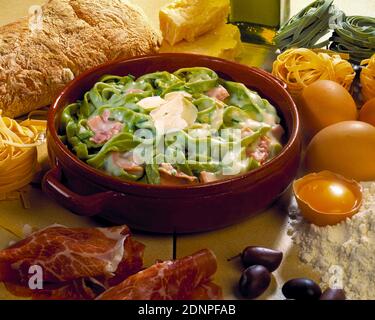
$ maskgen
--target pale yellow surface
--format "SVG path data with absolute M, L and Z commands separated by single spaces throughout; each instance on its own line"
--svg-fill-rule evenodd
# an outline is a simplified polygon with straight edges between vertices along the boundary
M 316 278 L 307 267 L 299 263 L 296 250 L 286 232 L 287 217 L 286 212 L 287 196 L 275 206 L 264 213 L 234 226 L 218 231 L 203 234 L 177 237 L 177 253 L 179 257 L 190 254 L 195 251 L 206 247 L 214 250 L 218 258 L 219 266 L 215 281 L 222 285 L 226 299 L 238 297 L 236 292 L 237 284 L 241 274 L 241 267 L 237 259 L 228 263 L 227 259 L 240 253 L 242 249 L 249 245 L 261 245 L 279 249 L 284 252 L 284 260 L 280 269 L 274 275 L 271 287 L 261 298 L 276 299 L 282 299 L 280 288 L 285 281 L 294 277 L 305 276 Z M 0 202 L 0 248 L 6 247 L 11 240 L 16 240 L 18 236 L 22 236 L 22 229 L 25 224 L 35 227 L 40 227 L 55 223 L 60 223 L 71 226 L 91 226 L 96 225 L 95 221 L 77 217 L 59 206 L 42 194 L 40 190 L 32 188 L 29 194 L 31 209 L 24 209 L 19 201 Z M 146 265 L 150 265 L 155 259 L 170 259 L 172 255 L 172 239 L 168 236 L 152 236 L 138 233 L 134 236 L 146 245 Z M 30 5 L 44 3 L 40 0 L 0 0 L 0 25 L 10 22 L 21 16 L 25 16 Z M 335 0 L 339 5 L 349 13 L 364 14 L 375 12 L 375 0 L 359 0 L 353 1 Z M 259 47 L 248 46 L 242 61 L 254 65 L 262 65 L 269 55 L 268 51 Z M 133 0 L 142 6 L 154 24 L 158 26 L 158 8 L 169 0 Z M 292 11 L 295 11 L 310 1 L 292 0 Z M 11 298 L 7 292 L 0 286 L 0 299 Z M 347 10 L 351 4 L 352 11 Z
M 0 250 L 4 248 L 8 247 L 11 242 L 20 240 L 19 239 L 19 238 L 15 236 L 15 235 L 0 227 Z M 4 286 L 1 282 L 0 285 L 0 300 L 4 300 L 15 299 L 15 297 L 8 292 L 4 287 Z

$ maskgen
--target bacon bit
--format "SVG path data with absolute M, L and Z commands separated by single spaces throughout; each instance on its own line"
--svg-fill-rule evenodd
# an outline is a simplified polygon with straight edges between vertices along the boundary
M 95 134 L 93 138 L 92 136 L 89 140 L 97 144 L 101 144 L 111 139 L 114 135 L 119 134 L 123 127 L 123 124 L 119 122 L 109 121 L 110 112 L 107 108 L 101 116 L 97 116 L 93 117 L 88 120 L 88 125 Z
M 284 128 L 280 125 L 277 125 L 272 128 L 271 132 L 275 138 L 279 141 L 281 141 L 282 138 L 285 133 L 285 132 Z
M 195 184 L 199 182 L 196 176 L 190 176 L 182 172 L 175 169 L 171 164 L 167 163 L 162 163 L 159 167 L 160 179 L 161 185 L 180 185 Z
M 223 101 L 230 96 L 230 95 L 226 89 L 221 85 L 219 85 L 219 87 L 214 88 L 208 91 L 206 94 L 207 95 L 212 98 L 214 98 L 220 101 Z
M 190 256 L 174 261 L 167 261 L 156 264 L 130 277 L 118 285 L 109 289 L 97 298 L 99 300 L 186 300 L 204 295 L 208 299 L 214 297 L 216 298 L 221 297 L 221 291 L 215 286 L 215 290 L 213 286 L 201 286 L 208 283 L 210 278 L 214 275 L 217 269 L 217 264 L 215 255 L 209 250 L 202 250 Z M 209 289 L 214 289 L 211 293 Z
M 261 164 L 263 164 L 268 160 L 270 153 L 270 139 L 267 137 L 262 137 L 259 142 L 254 152 L 251 146 L 247 149 L 246 154 L 248 157 L 252 157 Z
M 220 180 L 220 177 L 219 177 L 214 173 L 203 171 L 200 174 L 200 182 L 204 183 L 208 183 Z
M 113 152 L 112 155 L 112 159 L 114 163 L 114 164 L 123 169 L 127 172 L 131 174 L 137 175 L 143 175 L 144 171 L 144 168 L 137 163 L 135 158 L 133 152 L 128 152 L 124 154 L 117 152 Z
M 125 92 L 125 94 L 133 94 L 140 93 L 144 93 L 144 90 L 132 88 L 133 89 L 127 89 Z

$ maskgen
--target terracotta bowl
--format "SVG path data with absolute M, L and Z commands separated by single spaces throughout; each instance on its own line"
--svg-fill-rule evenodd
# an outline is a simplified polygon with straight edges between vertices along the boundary
M 54 103 L 49 112 L 47 137 L 49 154 L 53 167 L 46 175 L 43 181 L 43 190 L 62 205 L 79 215 L 92 217 L 98 216 L 114 224 L 126 224 L 135 229 L 160 233 L 188 233 L 206 231 L 228 226 L 263 210 L 272 204 L 290 184 L 296 176 L 300 161 L 301 143 L 299 132 L 299 120 L 296 106 L 282 83 L 263 70 L 211 57 L 188 54 L 159 54 L 110 63 L 92 69 L 78 77 L 67 86 Z M 142 76 L 147 73 L 164 70 L 172 72 L 180 68 L 202 66 L 213 69 L 223 78 L 243 83 L 257 91 L 277 108 L 287 134 L 285 147 L 278 156 L 258 169 L 246 174 L 227 180 L 201 185 L 177 187 L 148 185 L 120 180 L 95 169 L 81 161 L 58 139 L 58 126 L 62 110 L 67 105 L 79 99 L 105 74 Z

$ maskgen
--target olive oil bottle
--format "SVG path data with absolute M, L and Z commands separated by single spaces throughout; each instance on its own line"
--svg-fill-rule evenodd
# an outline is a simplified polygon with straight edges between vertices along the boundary
M 290 0 L 231 0 L 231 9 L 230 22 L 238 26 L 241 32 L 242 41 L 252 43 L 269 45 L 273 45 L 273 38 L 276 32 L 283 23 L 289 18 L 290 10 Z

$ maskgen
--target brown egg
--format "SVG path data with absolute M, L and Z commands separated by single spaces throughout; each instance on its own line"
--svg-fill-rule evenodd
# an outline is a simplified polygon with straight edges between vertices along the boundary
M 370 124 L 375 126 L 375 98 L 374 98 L 366 102 L 360 111 L 359 116 L 359 120 Z
M 355 101 L 347 90 L 342 86 L 334 81 L 326 80 L 319 80 L 308 86 L 304 89 L 298 102 L 298 106 L 302 122 L 302 127 L 303 131 L 307 137 L 312 137 L 318 132 L 326 127 L 339 122 L 351 120 L 357 120 L 357 110 Z
M 354 179 L 358 181 L 366 181 L 375 180 L 375 127 L 369 124 L 358 121 L 346 121 L 329 126 L 318 133 L 312 140 L 307 149 L 306 153 L 305 162 L 307 170 L 311 172 L 319 172 L 324 170 L 328 170 L 344 176 L 344 177 Z

